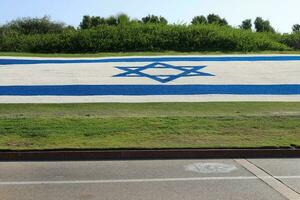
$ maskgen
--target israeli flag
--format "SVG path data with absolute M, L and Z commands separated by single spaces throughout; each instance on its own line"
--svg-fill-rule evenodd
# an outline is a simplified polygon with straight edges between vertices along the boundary
M 196 56 L 136 57 L 68 59 L 22 58 L 0 57 L 0 103 L 68 103 L 91 102 L 193 102 L 220 101 L 300 101 L 300 56 L 279 56 Z

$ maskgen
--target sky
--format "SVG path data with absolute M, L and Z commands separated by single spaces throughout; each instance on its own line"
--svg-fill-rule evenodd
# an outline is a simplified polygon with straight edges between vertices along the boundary
M 230 25 L 237 26 L 245 19 L 249 18 L 254 20 L 258 15 L 271 21 L 271 23 L 276 30 L 283 33 L 290 32 L 293 24 L 300 23 L 300 0 L 0 0 L 0 25 L 14 19 L 24 17 L 42 17 L 46 15 L 50 16 L 54 20 L 64 22 L 71 25 L 78 26 L 81 20 L 83 15 L 92 15 L 106 17 L 120 13 L 125 13 L 134 18 L 141 18 L 149 14 L 162 15 L 171 23 L 190 23 L 193 17 L 199 15 L 205 15 L 214 13 L 226 18 Z

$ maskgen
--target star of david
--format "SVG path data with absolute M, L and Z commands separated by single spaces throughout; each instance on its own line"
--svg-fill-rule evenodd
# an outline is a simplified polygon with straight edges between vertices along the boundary
M 200 70 L 206 67 L 207 66 L 174 66 L 169 64 L 163 63 L 153 63 L 145 66 L 124 67 L 116 67 L 117 69 L 125 71 L 125 72 L 112 76 L 115 77 L 145 77 L 157 81 L 161 83 L 166 83 L 182 77 L 203 76 L 215 76 L 212 74 L 199 71 Z M 169 69 L 173 70 L 178 71 L 178 74 L 168 74 L 152 75 L 144 71 L 149 69 Z

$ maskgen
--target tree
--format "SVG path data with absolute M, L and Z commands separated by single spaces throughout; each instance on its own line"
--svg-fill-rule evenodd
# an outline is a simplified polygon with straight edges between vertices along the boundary
M 159 22 L 162 24 L 168 24 L 167 18 L 166 20 L 164 17 L 160 16 L 159 18 Z
M 130 23 L 130 17 L 128 15 L 124 14 L 119 14 L 117 17 L 117 24 L 120 25 L 125 25 Z
M 73 26 L 69 25 L 65 27 L 64 31 L 76 31 L 76 28 Z
M 80 28 L 83 29 L 88 29 L 96 27 L 101 25 L 105 25 L 106 23 L 106 22 L 105 18 L 104 18 L 97 16 L 84 16 L 82 22 L 80 24 Z
M 117 18 L 115 16 L 111 16 L 106 19 L 106 24 L 110 26 L 116 26 L 117 24 Z
M 273 27 L 271 26 L 269 21 L 268 20 L 264 20 L 260 17 L 257 17 L 254 23 L 255 24 L 255 28 L 257 32 L 270 32 L 274 33 L 275 31 Z
M 92 21 L 90 16 L 86 15 L 84 16 L 83 17 L 82 22 L 80 24 L 80 28 L 83 29 L 88 29 L 92 27 Z
M 163 24 L 167 24 L 168 22 L 165 18 L 161 16 L 149 15 L 145 17 L 141 19 L 143 20 L 141 21 L 145 24 L 148 23 Z
M 15 20 L 12 21 L 5 25 L 4 24 L 4 29 L 14 31 L 23 34 L 38 34 L 55 33 L 59 33 L 63 32 L 65 28 L 65 24 L 63 23 L 51 21 L 50 17 L 46 16 L 42 17 L 44 18 L 23 18 Z
M 247 19 L 246 20 L 245 19 L 239 27 L 241 28 L 239 29 L 250 30 L 252 29 L 252 23 L 251 19 Z
M 207 17 L 207 20 L 209 24 L 214 24 L 222 26 L 227 25 L 228 25 L 228 23 L 225 18 L 222 19 L 219 15 L 211 14 L 210 13 Z
M 124 14 L 120 14 L 116 16 L 111 16 L 107 18 L 105 18 L 97 16 L 84 16 L 82 21 L 80 24 L 80 28 L 83 29 L 88 29 L 100 26 L 102 25 L 115 26 L 122 24 L 127 24 L 131 23 L 131 21 L 128 15 Z
M 194 25 L 199 24 L 207 24 L 208 22 L 205 16 L 201 15 L 202 16 L 196 16 L 193 18 L 191 23 Z
M 97 16 L 96 17 L 92 16 L 91 19 L 91 25 L 92 27 L 96 27 L 101 25 L 105 25 L 106 23 L 105 19 L 101 17 Z
M 224 18 L 219 21 L 219 25 L 224 26 L 228 25 L 228 23 L 226 19 Z
M 293 25 L 292 29 L 295 34 L 296 32 L 299 33 L 300 31 L 300 24 L 296 24 L 294 25 Z
M 137 19 L 132 19 L 131 22 L 131 24 L 142 24 L 143 22 L 141 20 Z

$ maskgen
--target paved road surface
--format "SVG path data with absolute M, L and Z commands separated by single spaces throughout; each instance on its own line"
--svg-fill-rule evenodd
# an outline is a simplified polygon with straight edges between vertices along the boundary
M 293 199 L 300 199 L 300 159 L 251 159 L 249 160 L 240 159 L 236 160 L 160 160 L 138 161 L 57 162 L 0 162 L 0 200 L 7 200 L 124 200 L 193 200 L 214 200 L 218 199 L 223 200 L 270 200 Z

